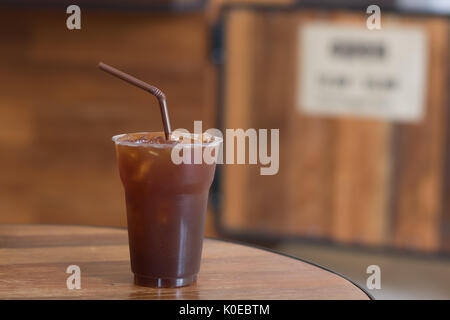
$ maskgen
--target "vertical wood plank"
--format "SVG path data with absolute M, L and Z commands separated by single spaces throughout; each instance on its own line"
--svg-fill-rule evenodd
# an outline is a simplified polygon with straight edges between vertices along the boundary
M 226 75 L 224 104 L 225 108 L 224 122 L 227 128 L 234 129 L 241 128 L 245 129 L 249 127 L 250 112 L 252 104 L 253 80 L 253 58 L 255 55 L 253 40 L 257 31 L 255 27 L 255 13 L 248 11 L 241 11 L 237 13 L 230 15 L 228 23 L 229 27 L 226 33 L 226 37 L 225 42 L 227 46 L 226 57 L 226 66 L 225 75 Z M 247 208 L 249 204 L 246 195 L 249 189 L 248 181 L 246 171 L 247 165 L 236 165 L 227 164 L 223 177 L 224 206 L 223 211 L 224 223 L 231 228 L 240 228 L 245 225 Z
M 447 65 L 448 61 L 448 26 L 446 21 L 436 18 L 428 21 L 425 25 L 429 36 L 428 89 L 426 116 L 422 123 L 413 125 L 399 125 L 398 164 L 397 201 L 395 208 L 394 245 L 405 248 L 424 250 L 435 250 L 439 248 L 440 229 L 439 224 L 442 216 L 443 202 L 442 193 L 446 122 L 448 110 L 445 105 L 445 97 L 448 93 Z
M 335 174 L 333 216 L 333 238 L 339 241 L 348 242 L 355 242 L 372 245 L 382 245 L 386 243 L 388 214 L 390 163 L 389 151 L 390 125 L 382 121 L 346 119 L 337 121 L 337 129 L 336 150 L 334 170 Z

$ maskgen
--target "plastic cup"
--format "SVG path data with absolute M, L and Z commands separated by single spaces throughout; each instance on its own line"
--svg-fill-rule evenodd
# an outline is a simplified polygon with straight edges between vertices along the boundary
M 200 164 L 190 163 L 175 164 L 172 160 L 171 153 L 176 145 L 181 146 L 185 152 L 192 154 L 196 151 L 214 148 L 216 156 L 222 139 L 210 136 L 214 140 L 202 143 L 194 134 L 179 134 L 178 137 L 188 138 L 191 143 L 173 144 L 150 140 L 157 136 L 164 136 L 163 132 L 143 132 L 117 135 L 112 138 L 115 143 L 120 175 L 125 192 L 131 267 L 136 285 L 155 287 L 176 287 L 189 285 L 195 282 L 200 268 L 205 218 L 208 200 L 209 190 L 213 180 L 216 163 L 209 164 L 204 161 Z

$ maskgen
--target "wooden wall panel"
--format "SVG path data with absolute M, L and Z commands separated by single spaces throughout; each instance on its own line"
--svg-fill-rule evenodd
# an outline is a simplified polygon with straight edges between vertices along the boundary
M 334 171 L 334 200 L 332 210 L 333 224 L 332 237 L 339 241 L 373 245 L 384 245 L 388 244 L 387 231 L 387 221 L 390 186 L 390 159 L 389 150 L 390 126 L 384 122 L 368 120 L 343 119 L 336 121 L 336 134 L 333 173 Z
M 446 132 L 448 128 L 448 108 L 446 104 L 449 87 L 447 69 L 449 58 L 448 49 L 449 35 L 447 22 L 437 19 L 422 24 L 428 31 L 430 45 L 429 51 L 427 111 L 424 121 L 418 125 L 399 125 L 397 147 L 397 188 L 396 195 L 394 243 L 399 247 L 414 248 L 426 250 L 435 250 L 439 248 L 440 228 L 443 206 L 444 167 L 445 151 L 450 141 L 446 141 Z
M 426 111 L 426 118 L 420 124 L 400 124 L 394 121 L 345 117 L 304 115 L 295 105 L 299 51 L 297 46 L 297 30 L 305 23 L 313 21 L 341 24 L 364 24 L 366 17 L 360 14 L 343 11 L 311 10 L 289 11 L 237 9 L 228 13 L 225 47 L 228 53 L 225 64 L 227 69 L 224 85 L 226 89 L 225 109 L 226 115 L 225 128 L 280 128 L 280 171 L 275 177 L 260 176 L 258 170 L 243 167 L 239 174 L 223 181 L 224 195 L 227 204 L 223 213 L 227 230 L 256 231 L 267 235 L 311 237 L 372 246 L 390 246 L 428 251 L 445 250 L 449 246 L 440 240 L 441 225 L 447 213 L 443 212 L 445 151 L 448 146 L 447 136 L 448 120 L 446 101 L 449 87 L 447 67 L 449 54 L 448 21 L 442 18 L 401 16 L 386 13 L 383 23 L 424 27 L 429 39 L 429 51 Z M 240 24 L 234 16 L 243 15 L 252 16 L 252 19 Z M 241 90 L 245 92 L 245 103 L 239 102 Z M 232 170 L 228 166 L 224 168 L 224 176 L 230 175 Z M 243 56 L 247 57 L 245 68 L 240 64 Z M 246 106 L 251 109 L 249 117 L 248 111 L 236 110 Z M 249 34 L 248 41 L 242 41 L 242 34 Z M 248 57 L 258 51 L 253 60 Z M 239 199 L 232 195 L 239 192 Z
M 226 74 L 231 75 L 233 80 L 226 89 L 225 104 L 234 106 L 224 114 L 225 123 L 233 122 L 236 128 L 246 128 L 250 120 L 250 107 L 252 104 L 253 66 L 252 60 L 255 54 L 253 41 L 257 30 L 254 27 L 254 21 L 255 15 L 244 11 L 232 16 L 230 26 L 231 30 L 228 34 L 234 38 L 227 39 L 231 45 L 227 48 L 227 58 L 235 62 L 227 66 Z M 247 180 L 242 180 L 239 178 L 245 176 L 249 166 L 237 165 L 228 165 L 222 180 L 226 181 L 224 191 L 225 196 L 224 201 L 224 212 L 227 212 L 224 223 L 231 225 L 235 228 L 245 225 L 245 220 L 246 216 L 241 212 L 248 212 L 248 207 L 253 203 L 247 201 L 246 192 L 250 187 Z
M 285 72 L 289 77 L 284 83 L 280 77 L 280 86 L 285 86 L 289 88 L 285 93 L 288 103 L 279 106 L 279 112 L 287 121 L 280 126 L 280 131 L 289 131 L 285 135 L 279 134 L 287 140 L 281 155 L 280 166 L 285 171 L 287 188 L 287 210 L 284 224 L 287 231 L 292 235 L 300 235 L 313 238 L 329 238 L 332 226 L 333 184 L 329 182 L 333 175 L 333 163 L 329 160 L 333 158 L 334 148 L 334 139 L 336 132 L 336 128 L 332 120 L 324 117 L 310 117 L 298 112 L 295 102 L 298 78 L 299 63 L 298 58 L 298 29 L 301 24 L 317 19 L 313 12 L 305 12 L 300 20 L 298 14 L 291 13 L 286 17 L 280 13 L 277 18 L 279 25 L 284 25 L 284 33 L 291 36 L 284 40 L 289 43 L 289 47 L 279 53 L 279 61 L 283 61 Z M 280 30 L 273 30 L 273 36 L 275 39 Z M 283 112 L 280 110 L 286 106 L 287 110 Z M 290 56 L 282 56 L 288 52 Z M 282 167 L 283 162 L 286 169 Z
M 257 130 L 261 128 L 267 129 L 285 127 L 287 109 L 282 107 L 289 105 L 293 88 L 287 85 L 293 74 L 280 60 L 289 50 L 291 33 L 282 24 L 283 36 L 279 37 L 279 33 L 275 32 L 271 26 L 280 22 L 275 19 L 261 15 L 257 15 L 254 21 L 253 29 L 256 30 L 254 38 L 255 54 L 252 59 L 253 71 L 252 80 L 254 84 L 252 88 L 252 104 L 248 106 L 250 110 L 250 116 L 245 127 Z M 265 176 L 263 184 L 260 177 L 261 165 L 250 165 L 244 174 L 248 177 L 248 188 L 251 192 L 253 198 L 247 210 L 247 217 L 257 231 L 263 231 L 269 228 L 282 232 L 286 232 L 286 225 L 280 221 L 278 213 L 286 211 L 288 194 L 283 188 L 276 188 L 285 184 L 287 169 L 281 164 L 277 175 Z M 281 160 L 287 154 L 289 143 L 288 132 L 281 132 L 280 143 Z M 271 153 L 270 132 L 267 132 L 268 140 L 268 152 Z M 269 196 L 275 201 L 267 201 Z M 267 57 L 278 57 L 272 60 Z M 267 192 L 270 185 L 270 194 Z M 257 106 L 255 109 L 250 106 Z M 266 93 L 261 96 L 261 92 Z
M 206 98 L 205 91 L 210 88 L 208 82 L 212 75 L 209 59 L 209 33 L 206 16 L 201 12 L 179 14 L 124 11 L 83 10 L 82 30 L 68 31 L 65 25 L 65 11 L 48 9 L 31 11 L 2 8 L 0 15 L 0 148 L 0 223 L 65 223 L 124 226 L 126 222 L 124 196 L 117 170 L 115 152 L 111 138 L 116 133 L 161 130 L 159 109 L 155 98 L 98 70 L 97 63 L 103 61 L 122 69 L 162 88 L 168 96 L 168 104 L 173 128 L 183 127 L 192 130 L 193 121 L 202 119 L 213 124 L 211 98 Z

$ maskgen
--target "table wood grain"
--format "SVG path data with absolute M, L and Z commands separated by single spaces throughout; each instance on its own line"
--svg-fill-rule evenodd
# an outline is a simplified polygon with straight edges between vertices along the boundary
M 369 298 L 363 291 L 347 280 L 338 275 L 303 261 L 265 250 L 230 242 L 211 239 L 205 239 L 200 273 L 196 284 L 184 288 L 157 289 L 134 286 L 130 266 L 127 233 L 126 229 L 78 226 L 28 225 L 0 225 L 0 299 L 365 299 Z M 66 281 L 70 274 L 65 272 L 69 265 L 78 265 L 81 270 L 81 289 L 67 290 Z

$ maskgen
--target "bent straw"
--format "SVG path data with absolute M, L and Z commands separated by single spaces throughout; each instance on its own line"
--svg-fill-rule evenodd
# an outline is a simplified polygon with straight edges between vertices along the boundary
M 168 112 L 166 101 L 166 97 L 164 93 L 160 89 L 134 77 L 119 70 L 102 62 L 97 65 L 100 69 L 125 81 L 138 87 L 152 94 L 158 99 L 160 107 L 161 116 L 163 124 L 165 136 L 166 140 L 170 140 L 169 139 L 171 132 L 170 122 Z

